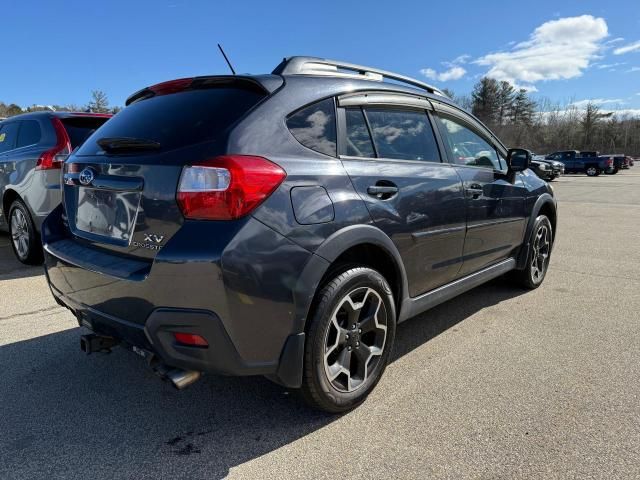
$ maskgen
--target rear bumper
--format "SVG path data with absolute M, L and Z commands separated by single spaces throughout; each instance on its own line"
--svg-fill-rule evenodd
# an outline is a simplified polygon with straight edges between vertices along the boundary
M 111 252 L 100 250 L 70 236 L 62 224 L 60 207 L 43 223 L 43 244 L 45 248 L 45 268 L 52 293 L 58 302 L 71 310 L 81 324 L 100 334 L 110 336 L 153 353 L 169 366 L 228 375 L 270 375 L 286 386 L 299 386 L 303 355 L 305 319 L 317 284 L 327 262 L 293 243 L 256 220 L 250 217 L 223 231 L 218 228 L 213 237 L 206 222 L 186 223 L 167 243 L 152 261 L 119 257 Z M 202 335 L 210 343 L 208 348 L 181 346 L 175 342 L 172 334 L 180 331 Z
M 245 375 L 276 374 L 278 369 L 278 359 L 260 364 L 256 363 L 249 363 L 240 355 L 221 320 L 214 312 L 203 310 L 160 308 L 154 310 L 142 325 L 109 315 L 83 304 L 75 302 L 52 287 L 52 291 L 58 302 L 71 310 L 78 320 L 79 325 L 86 327 L 98 334 L 113 337 L 130 346 L 135 346 L 152 353 L 163 363 L 169 366 L 218 374 L 238 376 Z M 206 348 L 186 346 L 176 343 L 173 336 L 174 332 L 194 333 L 207 339 L 210 345 Z

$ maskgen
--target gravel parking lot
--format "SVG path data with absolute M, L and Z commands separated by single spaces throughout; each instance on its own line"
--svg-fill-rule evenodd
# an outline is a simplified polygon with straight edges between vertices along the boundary
M 53 303 L 41 268 L 26 268 L 14 261 L 7 235 L 0 233 L 0 400 L 0 478 L 362 478 L 560 478 L 639 478 L 640 468 L 640 167 L 610 177 L 565 176 L 552 184 L 559 198 L 559 232 L 548 276 L 542 288 L 529 293 L 516 289 L 503 280 L 491 282 L 399 326 L 394 359 L 378 387 L 362 408 L 338 418 L 310 411 L 292 394 L 262 378 L 229 378 L 209 376 L 181 393 L 156 378 L 136 355 L 120 349 L 110 354 L 85 356 L 79 349 L 79 328 L 70 313 Z

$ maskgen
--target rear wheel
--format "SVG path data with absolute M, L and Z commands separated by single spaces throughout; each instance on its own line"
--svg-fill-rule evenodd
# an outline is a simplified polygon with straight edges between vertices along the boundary
M 396 318 L 392 292 L 385 278 L 378 272 L 369 268 L 358 267 L 347 270 L 336 276 L 320 291 L 318 303 L 313 312 L 306 338 L 302 395 L 310 406 L 329 412 L 337 413 L 352 409 L 364 401 L 380 379 L 386 367 L 394 341 Z
M 15 254 L 19 261 L 25 264 L 32 265 L 42 264 L 43 256 L 41 242 L 32 219 L 26 206 L 20 199 L 13 201 L 9 211 L 9 229 L 12 242 L 11 243 Z
M 546 275 L 550 259 L 553 242 L 553 237 L 552 226 L 548 218 L 544 214 L 537 217 L 533 227 L 530 239 L 530 247 L 526 267 L 522 270 L 518 270 L 513 273 L 513 278 L 524 287 L 530 289 L 535 289 L 541 285 Z

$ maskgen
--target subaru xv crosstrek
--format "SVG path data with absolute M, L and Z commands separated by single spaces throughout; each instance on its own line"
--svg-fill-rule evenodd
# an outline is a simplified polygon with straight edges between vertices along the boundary
M 390 358 L 397 324 L 486 281 L 505 274 L 529 289 L 538 287 L 546 276 L 555 235 L 556 205 L 552 188 L 528 169 L 530 152 L 520 149 L 508 150 L 491 131 L 435 88 L 407 77 L 367 67 L 309 57 L 290 57 L 268 75 L 210 76 L 175 80 L 145 88 L 130 96 L 123 111 L 95 132 L 63 165 L 63 203 L 46 220 L 43 231 L 47 277 L 54 297 L 94 333 L 81 336 L 81 348 L 88 353 L 110 349 L 119 344 L 146 358 L 156 371 L 180 388 L 197 380 L 202 372 L 230 375 L 263 375 L 287 387 L 299 389 L 312 406 L 335 413 L 358 406 L 377 384 Z
M 0 122 L 0 230 L 8 231 L 11 237 L 11 244 L 18 260 L 26 264 L 42 264 L 42 249 L 40 239 L 40 227 L 43 220 L 61 202 L 61 191 L 60 180 L 62 163 L 68 154 L 111 117 L 111 114 L 56 112 L 42 111 L 18 115 Z

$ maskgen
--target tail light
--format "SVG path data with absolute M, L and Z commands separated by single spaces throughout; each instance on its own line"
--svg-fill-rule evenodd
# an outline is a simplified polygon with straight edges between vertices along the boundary
M 36 164 L 36 170 L 60 169 L 62 164 L 71 151 L 71 144 L 67 133 L 60 119 L 54 117 L 51 119 L 56 135 L 56 142 L 55 146 L 41 154 Z
M 262 157 L 239 155 L 220 156 L 204 162 L 184 167 L 177 192 L 177 201 L 184 216 L 189 219 L 212 220 L 233 220 L 247 215 L 259 205 L 279 186 L 286 176 L 286 172 L 279 166 Z

